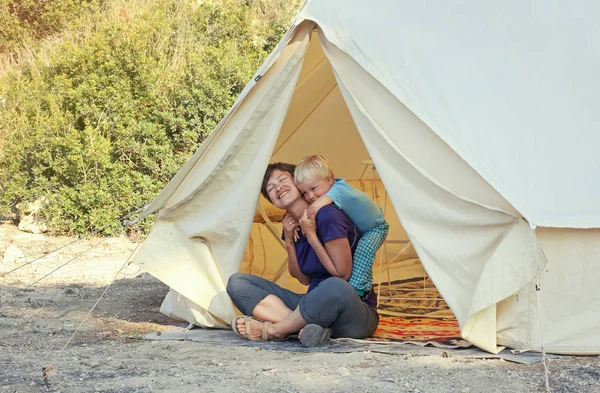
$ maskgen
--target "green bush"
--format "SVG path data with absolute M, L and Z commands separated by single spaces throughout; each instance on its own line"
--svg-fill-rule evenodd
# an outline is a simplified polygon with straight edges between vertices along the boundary
M 21 202 L 31 202 L 45 196 L 49 205 L 42 213 L 54 232 L 113 235 L 122 230 L 118 219 L 150 202 L 181 166 L 185 163 L 227 111 L 256 69 L 270 52 L 289 24 L 297 4 L 284 1 L 247 1 L 227 0 L 206 2 L 174 0 L 155 1 L 106 1 L 97 12 L 82 16 L 75 25 L 87 28 L 61 34 L 61 41 L 43 47 L 33 59 L 12 66 L 0 76 L 0 214 L 5 214 Z
M 61 31 L 83 14 L 90 12 L 96 6 L 97 0 L 0 0 L 0 45 L 0 53 L 13 51 L 24 44 L 31 45 L 36 41 Z

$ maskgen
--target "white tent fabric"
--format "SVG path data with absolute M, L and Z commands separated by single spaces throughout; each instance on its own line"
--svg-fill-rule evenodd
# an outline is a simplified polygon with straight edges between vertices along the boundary
M 224 327 L 235 312 L 225 292 L 226 279 L 240 268 L 250 235 L 250 247 L 257 231 L 252 224 L 263 172 L 269 160 L 295 162 L 305 155 L 318 152 L 327 156 L 339 176 L 358 180 L 366 158 L 372 158 L 400 221 L 393 232 L 410 239 L 430 277 L 456 316 L 464 338 L 488 351 L 495 352 L 499 346 L 564 353 L 600 353 L 600 338 L 590 334 L 600 326 L 600 318 L 591 304 L 600 305 L 592 283 L 600 274 L 598 235 L 600 224 L 600 185 L 592 181 L 600 172 L 600 161 L 592 150 L 600 139 L 593 127 L 600 123 L 597 68 L 600 57 L 592 44 L 600 35 L 593 22 L 600 14 L 600 7 L 581 1 L 558 6 L 544 3 L 497 2 L 466 2 L 459 4 L 383 1 L 370 5 L 356 0 L 308 1 L 288 33 L 205 143 L 141 216 L 160 210 L 159 218 L 134 262 L 172 287 L 161 311 L 207 327 Z M 266 246 L 258 228 L 266 261 Z M 544 290 L 536 292 L 537 281 Z
M 513 348 L 538 349 L 542 341 L 547 351 L 562 354 L 600 354 L 597 337 L 600 318 L 591 311 L 600 305 L 600 293 L 597 289 L 597 282 L 600 275 L 600 229 L 591 230 L 556 228 L 537 228 L 536 234 L 548 260 L 547 267 L 540 272 L 540 293 L 536 292 L 534 285 L 525 286 L 518 292 L 498 304 L 497 334 L 498 344 Z M 539 293 L 542 305 L 537 304 Z
M 459 3 L 439 1 L 416 2 L 385 0 L 368 5 L 358 0 L 315 1 L 308 2 L 299 18 L 314 20 L 330 42 L 350 56 L 425 123 L 533 224 L 548 227 L 594 228 L 600 227 L 600 183 L 591 181 L 591 174 L 600 175 L 600 158 L 595 149 L 600 143 L 598 103 L 600 56 L 598 18 L 600 14 L 600 3 L 593 1 L 556 2 L 536 1 L 468 1 Z

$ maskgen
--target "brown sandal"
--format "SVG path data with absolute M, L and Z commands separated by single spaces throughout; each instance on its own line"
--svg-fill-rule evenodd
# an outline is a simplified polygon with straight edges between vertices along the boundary
M 268 326 L 273 323 L 266 321 L 250 316 L 241 315 L 243 316 L 237 316 L 232 319 L 231 324 L 232 330 L 239 336 L 247 340 L 254 341 L 258 341 L 262 340 L 267 341 L 284 341 L 289 339 L 289 335 L 283 338 L 275 338 L 269 337 L 268 332 Z M 252 320 L 264 323 L 261 332 L 261 339 L 255 339 L 251 338 L 251 329 L 250 324 Z M 238 330 L 237 326 L 237 322 L 239 319 L 243 319 L 245 324 L 245 334 L 243 334 Z

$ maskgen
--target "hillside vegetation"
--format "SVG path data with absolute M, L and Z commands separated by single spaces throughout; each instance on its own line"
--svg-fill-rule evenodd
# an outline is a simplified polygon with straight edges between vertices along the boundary
M 285 32 L 299 6 L 299 1 L 279 0 L 160 0 L 0 0 L 0 22 L 3 26 L 0 51 L 0 215 L 11 213 L 22 203 L 44 200 L 47 206 L 40 213 L 53 231 L 62 233 L 115 235 L 122 230 L 118 219 L 150 202 L 200 144 L 225 114 L 245 85 Z

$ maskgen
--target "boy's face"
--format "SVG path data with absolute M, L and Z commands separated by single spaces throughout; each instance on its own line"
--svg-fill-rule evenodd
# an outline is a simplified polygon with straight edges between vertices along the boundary
M 305 200 L 310 203 L 314 202 L 315 200 L 329 191 L 333 183 L 333 179 L 307 179 L 301 183 L 298 183 L 297 186 Z

